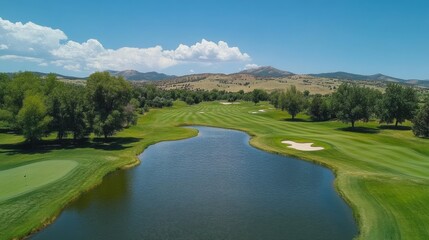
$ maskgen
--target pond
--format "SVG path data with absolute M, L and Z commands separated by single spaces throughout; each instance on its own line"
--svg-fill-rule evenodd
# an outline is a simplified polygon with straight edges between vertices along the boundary
M 333 185 L 334 176 L 330 170 L 305 161 L 265 152 L 249 146 L 249 136 L 245 133 L 238 131 L 206 127 L 193 127 L 199 131 L 198 137 L 177 141 L 163 142 L 150 146 L 140 155 L 141 165 L 125 171 L 118 171 L 107 176 L 101 185 L 84 195 L 65 209 L 55 222 L 30 238 L 35 239 L 179 239 L 185 240 L 202 239 L 331 239 L 352 239 L 357 233 L 357 227 L 350 208 L 336 192 Z

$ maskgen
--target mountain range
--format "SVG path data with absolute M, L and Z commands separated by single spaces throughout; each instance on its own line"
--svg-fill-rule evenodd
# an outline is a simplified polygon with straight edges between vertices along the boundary
M 153 81 L 170 79 L 178 77 L 173 75 L 168 75 L 163 73 L 153 72 L 155 71 L 145 73 L 139 72 L 135 70 L 130 70 L 118 71 L 108 70 L 109 73 L 114 76 L 121 76 L 125 78 L 126 80 L 137 81 Z
M 261 67 L 253 68 L 230 74 L 212 74 L 208 73 L 204 74 L 195 74 L 183 76 L 168 75 L 163 73 L 154 72 L 147 72 L 143 73 L 135 70 L 130 70 L 118 71 L 108 70 L 108 72 L 114 76 L 121 76 L 130 81 L 156 81 L 178 79 L 198 79 L 212 75 L 220 75 L 229 76 L 241 74 L 242 75 L 248 75 L 260 79 L 289 77 L 296 75 L 303 75 L 318 78 L 329 78 L 342 80 L 359 81 L 376 81 L 405 83 L 425 87 L 429 87 L 429 80 L 406 79 L 402 79 L 381 74 L 367 75 L 363 75 L 344 72 L 335 72 L 312 74 L 295 74 L 291 72 L 282 70 L 269 66 L 263 66 Z M 72 80 L 81 79 L 85 79 L 83 78 L 55 74 L 60 78 Z M 46 73 L 36 72 L 32 72 L 39 76 L 46 76 Z M 6 73 L 11 75 L 14 73 Z

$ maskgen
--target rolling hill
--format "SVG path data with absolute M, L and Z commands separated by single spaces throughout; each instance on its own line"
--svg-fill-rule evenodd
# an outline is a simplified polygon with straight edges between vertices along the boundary
M 121 76 L 125 78 L 126 80 L 135 81 L 155 81 L 176 78 L 176 76 L 155 72 L 148 72 L 144 73 L 134 70 L 130 70 L 118 71 L 108 70 L 108 72 L 114 76 Z
M 286 71 L 280 70 L 270 66 L 265 66 L 261 67 L 253 68 L 241 71 L 239 74 L 247 74 L 251 75 L 255 77 L 264 78 L 277 78 L 291 76 L 296 74 Z
M 345 80 L 349 80 L 368 81 L 381 81 L 402 82 L 406 83 L 406 80 L 393 77 L 381 74 L 367 75 L 363 75 L 344 72 L 333 72 L 329 73 L 311 74 L 309 74 L 310 76 L 327 78 L 331 78 Z

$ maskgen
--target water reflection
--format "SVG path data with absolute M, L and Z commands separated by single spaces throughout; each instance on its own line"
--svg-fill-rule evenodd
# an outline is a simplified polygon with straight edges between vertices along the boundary
M 333 189 L 333 174 L 323 167 L 294 159 L 261 151 L 250 146 L 248 135 L 241 132 L 214 128 L 196 127 L 200 132 L 198 137 L 179 141 L 159 143 L 148 148 L 140 157 L 142 161 L 141 165 L 129 170 L 115 173 L 107 177 L 101 186 L 87 194 L 67 208 L 55 223 L 33 237 L 33 239 L 221 239 L 352 239 L 357 231 L 350 209 Z

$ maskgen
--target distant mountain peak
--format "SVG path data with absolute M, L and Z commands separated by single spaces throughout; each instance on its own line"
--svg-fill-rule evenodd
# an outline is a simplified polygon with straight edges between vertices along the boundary
M 256 77 L 284 77 L 294 75 L 294 74 L 290 72 L 277 69 L 271 66 L 262 66 L 260 67 L 252 68 L 241 71 L 240 74 L 248 74 L 252 75 Z
M 126 79 L 126 80 L 141 81 L 154 81 L 170 79 L 175 78 L 176 76 L 155 72 L 154 71 L 150 72 L 143 73 L 135 70 L 126 70 L 120 71 L 108 70 L 107 72 L 114 76 L 120 76 Z

